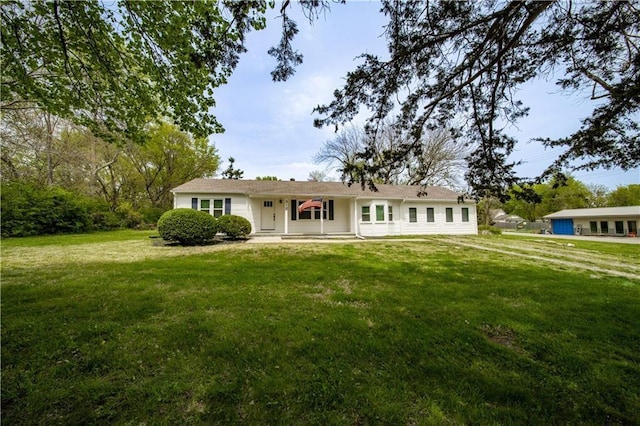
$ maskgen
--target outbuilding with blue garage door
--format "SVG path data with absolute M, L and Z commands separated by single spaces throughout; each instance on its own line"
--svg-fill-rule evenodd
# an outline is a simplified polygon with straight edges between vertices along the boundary
M 562 219 L 551 219 L 551 225 L 552 233 L 558 235 L 574 235 L 573 219 Z
M 638 237 L 638 224 L 640 224 L 640 206 L 624 206 L 622 207 L 592 208 L 582 209 L 567 209 L 544 216 L 544 219 L 550 220 L 552 232 L 559 235 L 593 235 Z

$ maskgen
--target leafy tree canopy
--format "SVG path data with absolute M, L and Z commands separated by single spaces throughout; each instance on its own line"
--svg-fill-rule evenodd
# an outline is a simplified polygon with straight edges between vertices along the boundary
M 144 128 L 148 121 L 168 116 L 182 129 L 202 138 L 223 129 L 208 110 L 215 105 L 213 90 L 224 83 L 235 67 L 244 48 L 245 34 L 252 29 L 264 29 L 266 1 L 237 2 L 233 1 L 162 1 L 146 2 L 121 0 L 115 3 L 91 1 L 35 1 L 6 0 L 1 3 L 1 37 L 3 61 L 1 100 L 2 110 L 22 107 L 24 101 L 33 101 L 50 113 L 89 127 L 96 134 L 104 138 L 140 141 L 144 139 Z
M 547 183 L 536 184 L 532 185 L 517 185 L 512 187 L 510 191 L 511 199 L 504 206 L 505 211 L 512 214 L 516 214 L 530 221 L 534 221 L 541 218 L 545 215 L 561 210 L 568 209 L 595 207 L 600 207 L 594 204 L 593 195 L 591 190 L 582 182 L 572 177 L 568 177 L 560 182 L 558 178 L 552 179 Z
M 566 148 L 563 154 L 546 170 L 545 176 L 571 165 L 579 169 L 620 166 L 624 170 L 635 166 L 640 155 L 638 112 L 640 103 L 639 0 L 621 2 L 455 1 L 382 1 L 382 12 L 390 19 L 385 31 L 390 57 L 382 59 L 369 53 L 362 56 L 363 63 L 347 75 L 346 82 L 330 104 L 317 107 L 316 126 L 341 125 L 355 117 L 362 105 L 370 110 L 369 128 L 375 135 L 377 126 L 390 116 L 419 143 L 424 130 L 449 129 L 456 140 L 472 145 L 467 179 L 477 195 L 504 192 L 505 188 L 519 181 L 509 157 L 516 142 L 504 129 L 529 112 L 515 95 L 519 86 L 536 78 L 556 78 L 560 89 L 579 92 L 595 102 L 593 111 L 577 132 L 557 140 L 540 140 L 546 146 Z M 144 141 L 147 122 L 168 116 L 180 128 L 200 138 L 223 129 L 209 110 L 215 105 L 213 90 L 224 84 L 238 62 L 248 32 L 266 27 L 265 12 L 276 3 L 257 0 L 249 1 L 144 2 L 46 1 L 5 0 L 1 4 L 1 38 L 3 61 L 0 104 L 3 110 L 21 108 L 22 102 L 34 102 L 51 114 L 86 126 L 103 139 Z M 281 2 L 282 38 L 269 52 L 278 61 L 272 76 L 275 81 L 287 80 L 304 58 L 291 46 L 298 26 L 287 14 L 293 3 L 288 0 Z M 328 6 L 328 0 L 303 0 L 299 3 L 308 19 L 315 20 Z M 358 177 L 359 182 L 373 184 L 379 162 L 364 162 L 368 165 Z M 386 154 L 396 162 L 413 151 L 404 144 Z M 376 154 L 367 148 L 362 153 L 363 161 Z
M 238 63 L 240 54 L 246 51 L 244 38 L 249 31 L 265 29 L 267 9 L 275 7 L 275 2 L 263 0 L 214 0 L 180 1 L 158 0 L 152 2 L 121 0 L 115 2 L 55 0 L 2 0 L 1 5 L 1 38 L 3 62 L 0 105 L 2 111 L 25 108 L 26 103 L 34 103 L 49 113 L 87 127 L 104 140 L 141 142 L 145 140 L 144 128 L 150 121 L 168 118 L 182 130 L 201 138 L 224 130 L 210 111 L 215 105 L 214 90 L 226 82 Z M 283 81 L 292 75 L 304 56 L 293 48 L 292 41 L 298 31 L 296 22 L 289 18 L 290 0 L 281 3 L 282 39 L 267 52 L 277 60 L 272 76 L 275 81 Z M 295 3 L 311 22 L 330 6 L 328 0 L 301 0 Z
M 527 114 L 528 110 L 516 96 L 517 87 L 536 78 L 556 78 L 560 89 L 582 93 L 595 104 L 592 114 L 584 119 L 579 131 L 558 140 L 540 140 L 546 146 L 566 148 L 564 153 L 546 170 L 545 176 L 571 166 L 576 169 L 610 168 L 616 166 L 626 169 L 635 167 L 640 154 L 638 111 L 640 104 L 640 14 L 638 1 L 621 2 L 455 1 L 402 1 L 382 0 L 382 11 L 390 18 L 385 34 L 388 42 L 389 58 L 383 59 L 371 54 L 362 55 L 363 63 L 347 75 L 344 87 L 336 91 L 333 102 L 314 108 L 320 117 L 315 120 L 315 126 L 340 125 L 353 119 L 363 106 L 371 112 L 368 124 L 373 134 L 386 117 L 395 115 L 398 123 L 410 131 L 417 145 L 424 129 L 450 128 L 454 136 L 472 146 L 467 179 L 477 195 L 488 193 L 504 194 L 505 189 L 519 181 L 508 158 L 517 140 L 505 133 L 505 128 Z M 371 162 L 359 181 L 372 185 L 379 162 Z M 408 147 L 400 146 L 398 152 L 388 152 L 390 160 L 409 155 Z M 365 160 L 376 154 L 366 148 L 361 154 Z
M 627 186 L 619 186 L 609 194 L 608 199 L 608 206 L 629 206 L 640 205 L 640 184 L 632 184 Z

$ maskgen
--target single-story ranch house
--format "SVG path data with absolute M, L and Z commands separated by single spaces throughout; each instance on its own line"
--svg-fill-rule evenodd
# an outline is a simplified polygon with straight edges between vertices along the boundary
M 626 206 L 622 207 L 593 208 L 577 209 L 567 209 L 544 216 L 545 219 L 550 219 L 552 224 L 552 230 L 553 234 L 578 235 L 634 236 L 638 236 L 638 223 L 640 223 L 640 206 Z
M 418 196 L 419 188 L 414 186 L 377 185 L 378 192 L 363 189 L 357 184 L 351 186 L 338 182 L 270 181 L 220 179 L 205 179 L 199 178 L 174 188 L 174 208 L 191 208 L 207 212 L 217 217 L 227 213 L 244 217 L 252 224 L 252 234 L 272 233 L 277 234 L 349 234 L 361 236 L 423 235 L 432 234 L 477 234 L 477 217 L 475 202 L 461 199 L 461 194 L 441 187 L 426 187 L 426 195 Z

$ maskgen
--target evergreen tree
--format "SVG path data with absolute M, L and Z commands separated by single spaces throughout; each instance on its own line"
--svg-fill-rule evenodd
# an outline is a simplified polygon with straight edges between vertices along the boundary
M 229 157 L 228 162 L 229 160 L 229 164 L 227 168 L 222 173 L 223 180 L 224 179 L 242 179 L 243 176 L 245 172 L 239 169 L 234 169 L 234 166 L 235 160 L 233 157 Z

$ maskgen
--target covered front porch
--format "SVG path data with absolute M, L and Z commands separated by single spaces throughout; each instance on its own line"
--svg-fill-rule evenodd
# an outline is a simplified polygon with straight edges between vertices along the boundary
M 249 198 L 249 210 L 253 219 L 254 229 L 254 235 L 259 236 L 263 235 L 280 236 L 325 236 L 329 235 L 338 237 L 342 235 L 354 237 L 356 233 L 355 198 L 322 198 L 322 207 L 315 207 L 299 212 L 298 207 L 312 198 L 308 196 L 295 196 L 291 195 L 269 197 L 262 196 Z

